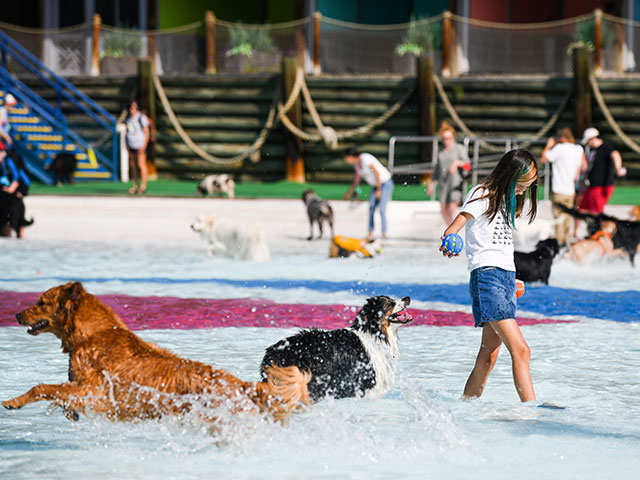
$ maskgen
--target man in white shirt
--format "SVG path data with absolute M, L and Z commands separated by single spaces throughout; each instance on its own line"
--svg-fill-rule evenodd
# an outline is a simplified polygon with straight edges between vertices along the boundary
M 570 208 L 574 207 L 576 188 L 582 173 L 587 170 L 587 161 L 583 148 L 575 143 L 574 137 L 570 128 L 559 128 L 555 137 L 549 138 L 541 156 L 541 163 L 549 162 L 552 166 L 551 196 L 553 217 L 557 219 L 563 214 L 565 218 L 556 224 L 556 238 L 561 246 L 571 239 L 571 231 L 572 219 L 555 205 L 560 204 Z
M 382 226 L 382 238 L 387 238 L 387 229 L 386 206 L 392 195 L 394 187 L 391 173 L 380 163 L 376 157 L 368 153 L 360 153 L 356 148 L 350 148 L 344 151 L 344 155 L 346 162 L 355 167 L 355 172 L 354 181 L 347 192 L 344 196 L 344 200 L 350 200 L 362 177 L 372 188 L 370 198 L 369 225 L 367 241 L 373 239 L 374 223 L 374 216 L 376 208 L 379 208 Z

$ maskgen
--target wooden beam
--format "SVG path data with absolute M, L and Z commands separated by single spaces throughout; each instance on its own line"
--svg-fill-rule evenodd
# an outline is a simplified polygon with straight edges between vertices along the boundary
M 206 66 L 205 73 L 210 74 L 214 74 L 217 72 L 216 65 L 215 42 L 215 16 L 213 11 L 207 11 L 205 15 L 205 29 L 206 41 L 205 45 L 206 51 Z
M 92 46 L 91 72 L 90 70 L 91 76 L 100 76 L 100 55 L 99 46 L 100 38 L 101 18 L 100 14 L 95 13 L 93 16 Z
M 574 87 L 574 96 L 575 100 L 574 105 L 574 119 L 576 136 L 580 137 L 586 128 L 592 126 L 591 94 L 589 78 L 590 72 L 590 61 L 587 47 L 583 45 L 573 49 Z
M 305 172 L 303 156 L 303 141 L 287 131 L 285 141 L 286 173 L 286 180 L 294 182 L 305 183 Z M 284 92 L 283 99 L 283 103 L 287 100 L 294 86 L 298 67 L 298 63 L 296 57 L 287 57 L 282 60 L 282 71 Z M 287 114 L 289 118 L 297 127 L 302 128 L 302 109 L 299 97 Z
M 450 59 L 451 61 L 451 12 L 447 11 L 443 12 L 442 45 L 442 77 L 449 77 L 451 74 Z
M 321 74 L 320 57 L 320 47 L 321 25 L 321 19 L 322 17 L 320 12 L 315 12 L 313 17 L 314 19 L 314 31 L 313 54 L 313 63 L 314 67 L 313 74 Z
M 596 9 L 594 12 L 594 40 L 593 38 L 594 46 L 594 69 L 596 74 L 602 74 L 602 61 L 601 57 L 602 47 L 602 10 Z

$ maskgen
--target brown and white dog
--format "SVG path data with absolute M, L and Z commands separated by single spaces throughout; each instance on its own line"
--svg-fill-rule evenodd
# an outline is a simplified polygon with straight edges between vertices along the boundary
M 208 175 L 200 181 L 197 187 L 197 191 L 203 196 L 224 196 L 225 193 L 230 199 L 235 198 L 235 182 L 228 174 L 218 174 L 216 175 Z
M 69 354 L 69 380 L 59 384 L 39 384 L 24 394 L 2 403 L 6 409 L 17 409 L 36 401 L 45 400 L 63 408 L 68 418 L 76 421 L 79 413 L 91 412 L 105 415 L 109 419 L 122 421 L 155 418 L 171 415 L 184 415 L 194 410 L 207 421 L 215 423 L 222 408 L 230 413 L 247 412 L 269 412 L 274 420 L 286 421 L 298 404 L 309 403 L 307 386 L 311 375 L 294 367 L 282 368 L 273 366 L 265 371 L 265 380 L 258 382 L 245 382 L 225 371 L 199 362 L 182 358 L 154 344 L 144 341 L 132 332 L 112 310 L 86 291 L 79 282 L 71 282 L 50 289 L 42 294 L 35 305 L 17 314 L 18 323 L 28 327 L 26 332 L 33 336 L 48 332 L 61 339 L 63 352 Z
M 586 258 L 591 258 L 595 259 L 599 258 L 615 256 L 623 256 L 622 250 L 614 248 L 614 243 L 612 238 L 616 230 L 616 223 L 611 221 L 603 221 L 600 223 L 601 229 L 597 231 L 587 239 L 579 240 L 571 244 L 568 250 L 565 254 L 565 257 L 579 263 L 583 262 Z

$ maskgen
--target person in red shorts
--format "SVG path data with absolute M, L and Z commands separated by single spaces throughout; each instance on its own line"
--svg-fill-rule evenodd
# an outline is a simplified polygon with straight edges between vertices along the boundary
M 582 141 L 583 145 L 588 145 L 590 149 L 589 157 L 588 161 L 590 168 L 588 176 L 589 185 L 585 192 L 583 197 L 578 206 L 582 210 L 597 214 L 603 213 L 604 208 L 612 194 L 614 190 L 614 184 L 615 176 L 622 177 L 626 175 L 626 170 L 622 165 L 622 159 L 620 153 L 609 143 L 602 140 L 599 136 L 599 131 L 595 128 L 591 127 L 584 130 Z

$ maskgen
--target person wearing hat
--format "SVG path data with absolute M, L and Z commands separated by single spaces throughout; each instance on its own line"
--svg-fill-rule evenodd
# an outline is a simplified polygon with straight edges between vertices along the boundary
M 600 133 L 596 128 L 590 127 L 583 132 L 582 144 L 589 147 L 590 151 L 588 160 L 590 167 L 588 178 L 589 184 L 579 205 L 579 209 L 598 214 L 602 213 L 606 205 L 614 190 L 614 183 L 615 177 L 622 177 L 626 175 L 626 170 L 622 165 L 622 158 L 619 152 L 609 143 L 604 141 L 599 137 Z
M 14 107 L 18 102 L 12 94 L 9 93 L 4 96 L 4 105 L 0 107 L 0 143 L 1 141 L 0 149 L 4 150 L 11 147 L 13 143 L 10 133 L 11 128 L 8 114 L 10 109 Z

